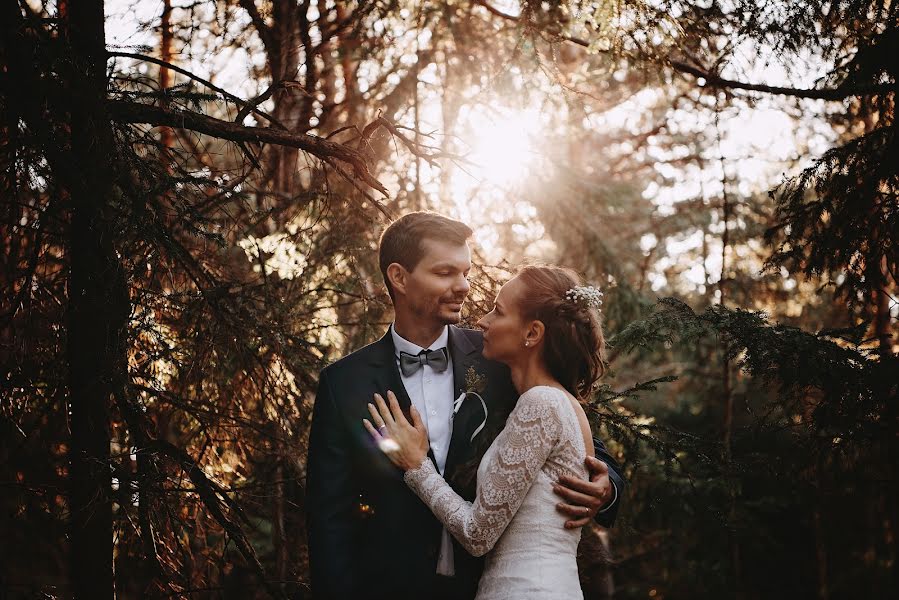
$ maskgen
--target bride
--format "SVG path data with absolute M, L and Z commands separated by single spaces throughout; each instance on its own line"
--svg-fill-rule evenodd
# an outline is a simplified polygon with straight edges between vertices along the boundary
M 484 331 L 484 357 L 509 365 L 513 383 L 520 396 L 503 429 L 484 455 L 477 472 L 477 490 L 474 502 L 464 501 L 447 483 L 427 456 L 429 446 L 427 430 L 413 405 L 408 422 L 391 391 L 386 402 L 379 394 L 369 408 L 375 425 L 364 419 L 364 426 L 404 474 L 405 483 L 425 502 L 447 529 L 472 555 L 486 555 L 485 569 L 478 585 L 478 600 L 506 598 L 582 598 L 575 557 L 582 530 L 562 527 L 566 518 L 555 510 L 557 500 L 552 491 L 561 474 L 588 479 L 582 457 L 594 455 L 589 422 L 580 404 L 603 372 L 604 342 L 597 311 L 602 293 L 594 288 L 580 286 L 577 276 L 570 270 L 552 266 L 525 266 L 499 291 L 493 310 L 477 323 Z

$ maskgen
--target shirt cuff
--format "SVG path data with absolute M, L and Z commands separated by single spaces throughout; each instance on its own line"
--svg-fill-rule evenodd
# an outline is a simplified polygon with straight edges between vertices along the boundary
M 613 488 L 613 499 L 608 503 L 607 503 L 606 507 L 597 511 L 597 515 L 605 512 L 612 508 L 617 500 L 618 496 L 618 492 L 617 487 L 614 482 L 610 478 L 610 482 Z

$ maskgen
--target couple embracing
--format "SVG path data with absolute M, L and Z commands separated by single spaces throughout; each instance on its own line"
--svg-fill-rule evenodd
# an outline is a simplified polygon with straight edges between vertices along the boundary
M 619 467 L 593 435 L 581 404 L 602 372 L 603 337 L 598 316 L 599 290 L 582 286 L 572 271 L 552 266 L 525 266 L 502 287 L 491 312 L 479 321 L 480 332 L 457 327 L 469 288 L 471 228 L 435 213 L 407 213 L 385 229 L 380 242 L 378 262 L 395 309 L 395 320 L 381 339 L 323 369 L 313 411 L 307 466 L 307 518 L 313 598 L 516 598 L 582 598 L 575 559 L 582 526 L 593 520 L 604 526 L 612 525 L 624 485 Z

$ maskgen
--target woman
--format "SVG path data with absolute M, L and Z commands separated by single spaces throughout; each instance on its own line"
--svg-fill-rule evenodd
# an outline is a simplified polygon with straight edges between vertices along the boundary
M 501 288 L 492 311 L 477 324 L 484 329 L 484 357 L 508 364 L 519 398 L 503 429 L 483 456 L 477 474 L 476 501 L 466 502 L 451 489 L 427 457 L 429 435 L 413 405 L 408 423 L 392 393 L 388 393 L 389 406 L 376 394 L 376 406 L 368 405 L 375 425 L 365 419 L 363 424 L 396 465 L 405 471 L 405 483 L 426 503 L 451 534 L 473 555 L 487 555 L 476 598 L 582 598 L 575 559 L 581 529 L 564 529 L 552 489 L 562 473 L 587 479 L 582 456 L 594 454 L 588 421 L 579 401 L 586 397 L 603 371 L 604 342 L 597 314 L 601 293 L 594 288 L 579 287 L 578 277 L 570 270 L 549 266 L 526 266 Z M 387 445 L 375 426 L 386 428 Z

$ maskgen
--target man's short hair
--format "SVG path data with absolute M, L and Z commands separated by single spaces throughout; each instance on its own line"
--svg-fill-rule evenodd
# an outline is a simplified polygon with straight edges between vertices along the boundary
M 434 212 L 411 212 L 392 222 L 382 233 L 379 243 L 379 266 L 391 300 L 395 300 L 394 292 L 387 275 L 387 269 L 391 263 L 398 263 L 409 272 L 413 271 L 424 255 L 423 240 L 427 239 L 464 245 L 474 232 L 467 225 Z

